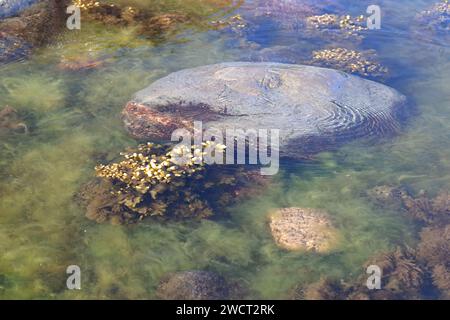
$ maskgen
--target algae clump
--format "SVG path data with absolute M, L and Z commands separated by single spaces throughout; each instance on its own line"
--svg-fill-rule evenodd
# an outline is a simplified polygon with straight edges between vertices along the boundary
M 205 165 L 201 157 L 206 154 L 207 147 L 222 153 L 226 146 L 209 141 L 204 143 L 200 146 L 194 146 L 190 148 L 183 146 L 161 145 L 150 143 L 139 145 L 137 148 L 121 154 L 124 160 L 106 165 L 99 165 L 95 168 L 98 179 L 88 184 L 80 195 L 82 201 L 86 201 L 88 218 L 101 222 L 109 220 L 113 223 L 131 223 L 150 217 L 181 219 L 190 218 L 200 219 L 212 216 L 213 212 L 220 211 L 233 201 L 238 193 L 238 186 L 250 178 L 250 172 L 243 172 L 242 168 L 234 167 L 230 170 L 219 170 L 217 165 Z

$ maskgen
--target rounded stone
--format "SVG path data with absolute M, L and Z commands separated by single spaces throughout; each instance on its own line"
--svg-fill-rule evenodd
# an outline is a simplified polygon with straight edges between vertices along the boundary
M 229 299 L 230 291 L 226 282 L 223 278 L 215 273 L 206 271 L 185 271 L 183 272 L 178 272 L 171 275 L 161 282 L 157 290 L 157 296 L 162 299 L 167 300 L 218 300 Z
M 278 246 L 288 250 L 302 250 L 320 252 L 329 252 L 335 244 L 338 237 L 338 232 L 333 226 L 326 212 L 324 210 L 304 208 L 291 207 L 280 209 L 270 215 L 270 221 L 269 225 L 273 237 Z
M 213 128 L 217 130 L 236 129 L 254 129 L 279 130 L 280 156 L 297 158 L 310 153 L 333 147 L 352 139 L 371 136 L 380 136 L 395 132 L 398 127 L 401 111 L 406 102 L 406 98 L 395 90 L 384 85 L 331 69 L 300 65 L 264 62 L 232 62 L 205 66 L 178 71 L 156 81 L 146 88 L 138 92 L 123 110 L 123 119 L 127 130 L 136 138 L 144 140 L 169 140 L 173 131 L 178 128 L 191 126 L 194 121 L 202 121 L 204 129 Z

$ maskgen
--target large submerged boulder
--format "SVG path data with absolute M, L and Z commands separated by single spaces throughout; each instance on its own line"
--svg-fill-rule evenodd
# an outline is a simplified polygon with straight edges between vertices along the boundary
M 300 65 L 273 63 L 232 62 L 205 66 L 178 71 L 156 81 L 148 87 L 138 92 L 123 110 L 123 119 L 127 130 L 134 138 L 145 140 L 169 140 L 174 129 L 191 126 L 193 121 L 203 121 L 203 129 L 214 128 L 219 130 L 232 129 L 278 129 L 280 136 L 280 155 L 295 158 L 335 146 L 343 142 L 360 137 L 379 136 L 394 132 L 398 127 L 400 112 L 407 100 L 404 96 L 390 87 L 331 69 Z

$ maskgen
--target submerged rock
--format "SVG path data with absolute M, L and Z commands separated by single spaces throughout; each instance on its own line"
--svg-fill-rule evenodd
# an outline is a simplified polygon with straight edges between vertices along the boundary
M 280 129 L 280 148 L 281 156 L 296 158 L 328 148 L 332 148 L 343 142 L 357 138 L 372 136 L 380 136 L 394 132 L 398 126 L 399 111 L 406 101 L 405 97 L 395 90 L 384 85 L 334 70 L 309 66 L 274 63 L 260 63 L 232 62 L 205 66 L 178 71 L 158 80 L 145 89 L 138 92 L 123 110 L 123 118 L 127 131 L 136 138 L 145 140 L 152 139 L 170 139 L 173 130 L 183 127 L 189 127 L 193 121 L 203 121 L 203 129 L 213 128 L 218 130 L 233 129 Z
M 29 55 L 31 47 L 29 44 L 22 39 L 17 37 L 8 35 L 0 31 L 0 64 L 6 63 L 14 61 L 21 60 L 25 58 Z
M 17 3 L 30 3 L 26 10 L 14 11 L 17 16 L 8 16 L 4 20 L 0 15 L 0 64 L 11 62 L 25 58 L 30 54 L 33 47 L 37 47 L 50 41 L 57 33 L 60 28 L 65 25 L 66 13 L 66 0 L 59 1 L 57 0 L 43 0 L 39 1 L 17 1 Z
M 7 18 L 18 14 L 25 9 L 29 7 L 35 3 L 39 1 L 37 0 L 2 0 L 0 3 L 0 18 Z
M 399 207 L 403 205 L 403 199 L 410 197 L 403 189 L 396 187 L 388 185 L 381 185 L 373 188 L 367 191 L 366 194 L 369 198 L 375 202 L 381 204 L 385 206 L 392 206 Z
M 157 296 L 162 299 L 167 300 L 222 300 L 230 298 L 230 289 L 224 278 L 212 272 L 204 271 L 187 271 L 175 273 L 166 279 L 162 281 L 157 290 Z
M 317 209 L 297 208 L 284 208 L 277 211 L 270 216 L 270 227 L 272 235 L 279 246 L 289 250 L 308 250 L 320 252 L 326 252 L 331 249 L 338 236 L 337 232 L 334 228 L 326 212 Z

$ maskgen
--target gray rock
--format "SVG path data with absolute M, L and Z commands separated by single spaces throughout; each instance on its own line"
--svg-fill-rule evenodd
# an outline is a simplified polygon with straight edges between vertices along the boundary
M 334 228 L 327 212 L 319 209 L 292 207 L 280 209 L 270 214 L 270 229 L 273 237 L 278 246 L 288 250 L 303 250 L 319 252 L 330 252 L 336 245 L 340 236 L 338 230 Z
M 25 9 L 29 7 L 35 3 L 39 1 L 37 0 L 0 0 L 0 19 L 2 18 L 6 18 L 14 16 L 18 14 Z
M 123 110 L 123 118 L 127 131 L 136 138 L 144 140 L 162 140 L 169 139 L 173 130 L 182 127 L 189 127 L 193 121 L 202 121 L 204 129 L 210 128 L 225 129 L 280 129 L 280 155 L 297 158 L 310 153 L 333 147 L 343 142 L 360 137 L 379 136 L 394 132 L 397 127 L 400 108 L 405 105 L 406 98 L 395 90 L 384 85 L 335 70 L 301 65 L 269 63 L 233 62 L 205 66 L 178 71 L 156 81 L 148 87 L 138 92 Z
M 220 276 L 212 272 L 204 271 L 186 271 L 182 272 L 174 273 L 161 282 L 157 290 L 157 296 L 162 299 L 169 300 L 218 300 L 229 299 L 230 295 L 230 291 L 224 279 Z

